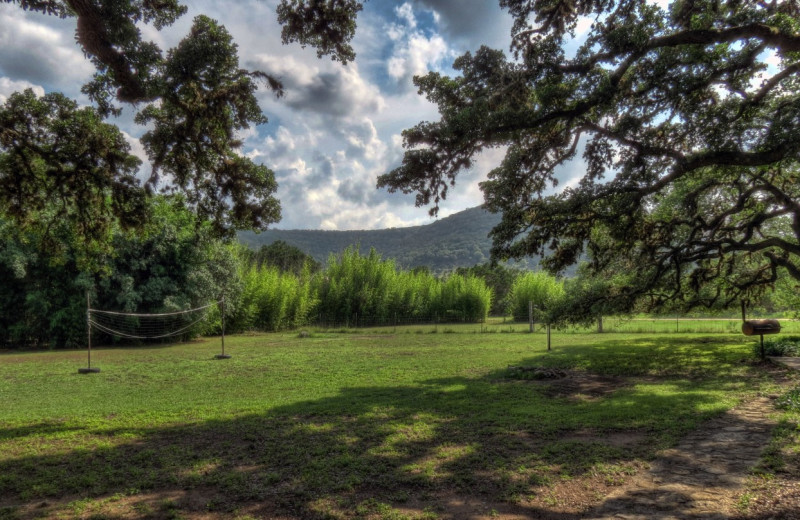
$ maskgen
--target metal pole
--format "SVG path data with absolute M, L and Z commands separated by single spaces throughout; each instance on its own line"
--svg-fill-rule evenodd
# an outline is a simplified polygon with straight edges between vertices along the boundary
M 221 341 L 222 353 L 215 356 L 216 359 L 228 359 L 232 356 L 225 354 L 225 299 L 224 294 L 221 299 Z
M 529 307 L 528 305 L 529 315 L 529 331 L 530 333 L 534 332 L 533 310 L 533 302 L 529 300 Z
M 90 311 L 90 298 L 89 289 L 86 292 L 86 302 L 87 330 L 87 367 L 91 370 L 91 334 Z
M 92 368 L 91 363 L 91 318 L 90 297 L 90 293 L 87 288 L 86 297 L 86 310 L 87 320 L 87 368 L 78 368 L 78 373 L 85 374 L 92 373 L 96 373 L 100 372 L 100 368 Z
M 549 322 L 547 324 L 547 350 L 550 351 L 551 349 L 551 326 Z

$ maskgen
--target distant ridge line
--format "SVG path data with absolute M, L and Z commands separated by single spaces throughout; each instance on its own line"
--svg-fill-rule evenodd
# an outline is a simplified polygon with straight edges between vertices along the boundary
M 361 252 L 366 254 L 372 247 L 384 258 L 395 260 L 399 267 L 406 269 L 423 266 L 427 267 L 435 274 L 450 272 L 459 267 L 469 267 L 490 261 L 491 240 L 488 233 L 500 222 L 500 215 L 490 213 L 480 206 L 458 212 L 429 224 L 400 228 L 343 231 L 333 230 L 267 230 L 260 233 L 242 232 L 238 235 L 240 241 L 254 250 L 280 240 L 298 248 L 324 264 L 331 253 L 338 254 L 350 246 L 359 245 Z M 538 258 L 531 258 L 520 267 L 535 268 L 538 264 Z

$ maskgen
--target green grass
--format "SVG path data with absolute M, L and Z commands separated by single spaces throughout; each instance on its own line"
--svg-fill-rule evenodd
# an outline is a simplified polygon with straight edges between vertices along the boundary
M 670 317 L 655 317 L 644 315 L 631 317 L 607 316 L 603 318 L 604 332 L 619 334 L 631 333 L 642 334 L 741 334 L 741 318 L 696 318 L 684 316 Z M 408 333 L 412 331 L 418 333 L 516 333 L 529 331 L 528 321 L 514 321 L 509 317 L 490 317 L 483 323 L 422 323 L 414 326 L 394 327 L 390 325 L 370 329 L 382 333 Z M 800 334 L 800 320 L 782 318 L 778 318 L 782 328 L 781 334 Z M 569 326 L 558 329 L 558 333 L 575 334 L 595 333 L 597 329 L 595 324 L 590 326 Z M 535 325 L 535 333 L 543 333 L 546 327 L 538 321 Z M 340 329 L 339 332 L 353 332 L 358 329 Z M 766 336 L 774 338 L 779 336 Z
M 769 376 L 752 360 L 752 340 L 738 335 L 554 334 L 552 352 L 545 351 L 543 334 L 484 334 L 450 325 L 435 332 L 413 327 L 352 333 L 316 332 L 302 339 L 297 333 L 230 337 L 225 341 L 230 360 L 214 360 L 219 338 L 161 347 L 94 349 L 92 364 L 101 368 L 100 374 L 79 375 L 76 369 L 85 365 L 85 351 L 5 353 L 0 358 L 0 518 L 58 517 L 177 518 L 202 511 L 219 517 L 242 518 L 278 515 L 307 518 L 436 518 L 447 515 L 441 498 L 445 493 L 479 497 L 491 504 L 512 504 L 528 515 L 538 514 L 530 498 L 560 481 L 597 475 L 612 483 L 704 420 L 735 405 L 744 396 L 769 387 Z M 607 391 L 594 395 L 577 388 L 555 391 L 551 385 L 507 378 L 507 365 L 533 365 L 563 368 L 576 378 L 585 373 L 606 384 Z M 639 441 L 625 447 L 604 442 L 605 436 L 620 432 L 635 433 Z

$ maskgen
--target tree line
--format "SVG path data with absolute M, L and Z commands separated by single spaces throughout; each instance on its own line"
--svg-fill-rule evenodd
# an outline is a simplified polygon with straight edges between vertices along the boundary
M 492 232 L 492 259 L 543 257 L 543 266 L 557 273 L 588 259 L 559 317 L 577 320 L 608 312 L 635 310 L 643 302 L 652 308 L 723 307 L 770 296 L 773 289 L 800 282 L 799 81 L 800 9 L 794 0 L 676 1 L 666 6 L 634 0 L 554 2 L 499 0 L 513 19 L 510 52 L 483 47 L 455 59 L 452 78 L 435 71 L 414 79 L 420 93 L 439 108 L 438 122 L 422 122 L 403 132 L 404 155 L 401 165 L 377 179 L 378 187 L 415 196 L 417 205 L 431 205 L 431 214 L 485 148 L 506 150 L 481 186 L 487 209 L 503 216 Z M 224 26 L 204 15 L 196 16 L 187 35 L 165 53 L 142 24 L 163 31 L 188 11 L 179 1 L 143 2 L 128 0 L 4 0 L 22 9 L 75 20 L 75 39 L 97 71 L 81 90 L 93 104 L 85 108 L 55 91 L 39 98 L 31 91 L 12 94 L 0 109 L 0 217 L 10 244 L 4 247 L 4 267 L 15 276 L 4 284 L 22 284 L 7 295 L 14 315 L 4 327 L 19 334 L 54 334 L 35 320 L 19 325 L 16 311 L 68 324 L 77 310 L 53 302 L 79 289 L 117 283 L 124 297 L 120 305 L 165 295 L 166 288 L 151 288 L 143 294 L 127 285 L 135 276 L 113 274 L 115 243 L 131 229 L 148 230 L 147 209 L 156 190 L 178 191 L 212 237 L 243 229 L 263 230 L 281 218 L 273 172 L 242 154 L 239 132 L 267 121 L 254 95 L 259 85 L 281 97 L 284 88 L 277 77 L 240 68 L 236 44 Z M 363 1 L 319 2 L 282 0 L 276 9 L 284 43 L 300 43 L 345 64 L 356 59 L 351 43 Z M 140 141 L 149 156 L 150 175 L 144 184 L 136 179 L 141 166 L 119 129 L 106 120 L 129 106 L 144 131 Z M 555 193 L 559 169 L 580 159 L 586 165 L 579 181 Z M 574 31 L 586 17 L 594 20 L 574 51 Z M 51 263 L 54 257 L 65 272 L 92 272 L 83 279 L 64 277 Z M 82 240 L 83 250 L 62 247 Z
M 132 313 L 163 313 L 195 308 L 225 298 L 226 331 L 233 332 L 248 330 L 279 331 L 307 325 L 320 319 L 345 325 L 359 319 L 387 322 L 394 317 L 439 317 L 443 320 L 478 321 L 485 319 L 491 309 L 492 291 L 483 279 L 473 274 L 454 273 L 441 279 L 424 270 L 400 270 L 391 259 L 384 259 L 373 250 L 363 255 L 357 245 L 329 258 L 324 266 L 286 243 L 278 243 L 253 251 L 238 243 L 217 238 L 211 223 L 198 219 L 180 197 L 158 197 L 148 201 L 151 216 L 142 230 L 113 229 L 109 239 L 111 247 L 87 260 L 86 245 L 67 222 L 48 231 L 47 235 L 2 220 L 0 246 L 0 344 L 8 347 L 47 346 L 56 348 L 86 345 L 87 292 L 93 308 Z M 216 308 L 203 328 L 194 332 L 217 333 L 222 323 Z M 45 253 L 40 242 L 58 236 L 58 251 Z M 100 335 L 101 342 L 114 340 Z
M 180 197 L 157 197 L 149 201 L 147 226 L 139 230 L 114 228 L 108 240 L 112 247 L 90 254 L 70 223 L 57 224 L 45 234 L 0 220 L 0 345 L 7 347 L 79 347 L 85 345 L 87 292 L 93 308 L 134 313 L 164 313 L 199 307 L 225 298 L 225 319 L 227 332 L 288 330 L 310 325 L 335 326 L 385 324 L 410 321 L 479 322 L 491 314 L 527 321 L 531 309 L 536 321 L 557 324 L 589 322 L 601 316 L 628 312 L 629 303 L 617 308 L 612 305 L 629 283 L 623 270 L 610 278 L 593 277 L 585 268 L 570 278 L 558 278 L 543 271 L 532 272 L 501 264 L 487 263 L 457 270 L 445 276 L 434 276 L 428 268 L 400 269 L 393 259 L 384 259 L 373 249 L 364 254 L 354 245 L 338 255 L 331 255 L 324 266 L 293 246 L 278 241 L 254 251 L 237 242 L 218 238 L 212 226 L 195 215 Z M 759 313 L 798 308 L 796 290 L 788 279 L 758 301 L 750 302 Z M 211 315 L 195 333 L 215 334 L 221 331 L 220 309 L 212 306 Z M 633 303 L 634 310 L 673 312 L 679 307 L 655 307 L 645 298 Z M 56 237 L 58 246 L 42 247 L 42 241 Z M 100 341 L 111 342 L 119 339 L 98 332 Z

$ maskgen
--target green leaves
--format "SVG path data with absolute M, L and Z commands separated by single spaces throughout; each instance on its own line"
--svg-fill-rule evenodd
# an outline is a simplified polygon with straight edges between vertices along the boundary
M 135 176 L 141 161 L 129 153 L 130 147 L 117 127 L 102 122 L 100 117 L 92 108 L 78 108 L 76 103 L 55 92 L 38 99 L 31 89 L 13 94 L 0 110 L 0 214 L 17 222 L 23 230 L 33 230 L 43 239 L 42 247 L 52 253 L 59 241 L 55 234 L 61 230 L 79 235 L 87 253 L 107 247 L 107 238 L 116 221 L 124 227 L 141 226 L 145 219 L 144 193 Z
M 283 24 L 282 39 L 284 44 L 298 42 L 304 47 L 310 45 L 316 48 L 318 57 L 329 55 L 334 60 L 345 64 L 355 58 L 355 52 L 349 43 L 355 34 L 357 13 L 362 10 L 362 2 L 357 0 L 282 0 L 276 9 L 279 23 Z
M 256 81 L 265 77 L 239 68 L 236 47 L 226 29 L 206 16 L 197 16 L 188 37 L 169 53 L 165 64 L 162 102 L 145 107 L 137 116 L 136 122 L 154 127 L 141 138 L 152 162 L 153 170 L 148 183 L 165 191 L 180 190 L 186 193 L 187 200 L 200 217 L 211 219 L 220 234 L 237 228 L 262 229 L 280 219 L 279 202 L 272 196 L 277 188 L 272 171 L 236 153 L 240 145 L 235 133 L 252 125 L 267 123 L 255 99 Z
M 673 3 L 669 15 L 652 3 L 633 1 L 595 1 L 503 0 L 515 21 L 512 33 L 515 61 L 487 48 L 458 58 L 454 66 L 461 76 L 447 78 L 433 73 L 417 81 L 421 92 L 438 105 L 441 121 L 421 123 L 404 134 L 407 151 L 400 167 L 379 178 L 378 187 L 417 194 L 417 204 L 438 204 L 461 172 L 471 166 L 476 155 L 488 148 L 504 147 L 507 156 L 482 185 L 488 209 L 505 215 L 492 234 L 498 259 L 551 252 L 544 264 L 558 273 L 591 251 L 594 274 L 606 277 L 605 267 L 627 265 L 636 279 L 622 295 L 627 305 L 635 302 L 631 292 L 719 304 L 762 291 L 782 275 L 800 279 L 800 197 L 795 180 L 800 169 L 800 134 L 798 130 L 800 67 L 795 62 L 800 43 L 795 6 L 790 1 L 767 5 L 753 1 L 720 3 L 700 1 Z M 583 14 L 595 19 L 577 52 L 568 52 L 567 36 Z M 555 195 L 548 193 L 565 171 L 576 173 L 569 188 Z M 783 59 L 775 68 L 774 55 Z
M 272 171 L 262 165 L 257 165 L 237 152 L 241 145 L 236 132 L 267 122 L 254 95 L 260 82 L 282 96 L 282 85 L 277 79 L 261 72 L 253 72 L 239 68 L 237 47 L 225 28 L 205 15 L 196 17 L 189 35 L 165 55 L 157 44 L 143 38 L 139 25 L 149 23 L 159 30 L 171 24 L 188 10 L 176 0 L 153 1 L 141 0 L 53 0 L 49 1 L 5 0 L 17 4 L 24 9 L 76 19 L 76 40 L 97 69 L 96 76 L 81 90 L 98 106 L 93 120 L 83 125 L 99 128 L 100 116 L 118 115 L 122 112 L 116 102 L 129 103 L 141 108 L 135 119 L 137 123 L 153 128 L 141 138 L 153 166 L 146 191 L 181 192 L 200 219 L 211 219 L 218 234 L 229 234 L 234 229 L 263 229 L 280 219 L 280 205 L 273 195 L 277 188 Z M 82 132 L 60 136 L 61 156 L 45 156 L 35 149 L 25 150 L 33 142 L 27 141 L 18 147 L 19 154 L 38 155 L 39 167 L 58 169 L 57 163 L 68 164 L 83 159 L 67 156 L 70 151 L 80 155 L 80 142 L 69 146 L 64 139 L 83 140 Z M 86 207 L 86 189 L 61 183 L 61 199 L 74 198 L 79 209 Z M 130 199 L 137 182 L 133 180 L 122 186 L 110 186 L 111 205 Z M 82 218 L 90 229 L 85 231 L 96 236 L 102 231 L 93 224 L 97 220 Z M 140 218 L 138 214 L 117 207 L 114 216 Z M 33 171 L 18 169 L 16 176 L 34 176 Z M 11 208 L 8 214 L 17 218 L 20 209 Z M 17 192 L 17 199 L 28 197 L 29 193 Z M 134 171 L 138 165 L 125 171 Z M 135 222 L 122 222 L 126 226 Z

